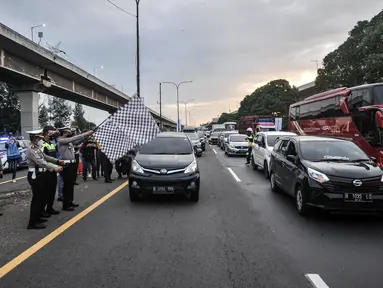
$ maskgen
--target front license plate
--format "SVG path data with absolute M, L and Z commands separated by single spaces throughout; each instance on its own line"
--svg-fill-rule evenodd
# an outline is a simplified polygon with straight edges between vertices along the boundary
M 345 202 L 372 202 L 372 194 L 370 193 L 345 193 L 345 194 L 344 198 Z
M 174 194 L 174 187 L 153 187 L 153 194 Z

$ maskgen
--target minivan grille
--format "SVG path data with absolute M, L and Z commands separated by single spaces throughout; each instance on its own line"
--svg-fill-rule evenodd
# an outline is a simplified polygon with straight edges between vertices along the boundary
M 383 184 L 381 181 L 381 176 L 366 178 L 357 179 L 362 182 L 362 185 L 358 187 L 353 184 L 353 182 L 357 178 L 349 178 L 332 176 L 328 176 L 330 181 L 322 184 L 328 191 L 336 193 L 364 193 L 383 192 Z

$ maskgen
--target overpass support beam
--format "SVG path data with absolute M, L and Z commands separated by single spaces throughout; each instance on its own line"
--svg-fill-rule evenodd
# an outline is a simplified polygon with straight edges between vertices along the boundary
M 40 96 L 37 92 L 33 91 L 18 91 L 17 94 L 19 99 L 20 105 L 20 113 L 21 135 L 28 139 L 30 135 L 27 135 L 26 131 L 35 130 L 39 129 L 38 114 L 39 116 L 38 109 Z

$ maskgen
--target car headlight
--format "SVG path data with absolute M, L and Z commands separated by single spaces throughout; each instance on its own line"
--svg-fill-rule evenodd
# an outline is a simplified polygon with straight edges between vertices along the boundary
M 197 147 L 201 147 L 201 143 L 199 142 L 197 143 L 196 144 Z
M 310 168 L 308 168 L 308 174 L 310 178 L 320 183 L 328 182 L 329 180 L 329 178 L 323 173 L 322 173 Z
M 187 167 L 184 172 L 185 174 L 194 173 L 196 172 L 197 168 L 197 162 L 196 160 L 192 160 L 194 161 L 188 166 Z
M 140 166 L 136 160 L 133 160 L 132 163 L 132 171 L 135 173 L 143 174 L 144 172 L 141 166 Z
M 382 174 L 381 181 L 382 183 L 383 181 L 383 176 Z

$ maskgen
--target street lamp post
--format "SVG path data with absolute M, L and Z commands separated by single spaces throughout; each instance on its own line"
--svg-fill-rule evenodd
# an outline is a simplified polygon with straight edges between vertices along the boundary
M 97 68 L 101 69 L 105 68 L 101 65 L 102 66 L 98 66 L 93 68 L 93 73 L 95 77 L 96 75 L 96 69 L 99 69 Z
M 310 60 L 310 62 L 315 62 L 316 64 L 316 68 L 317 74 L 318 76 L 319 66 L 318 60 Z
M 185 105 L 185 124 L 188 125 L 187 110 L 187 104 L 195 100 L 193 99 L 186 101 L 179 101 Z M 190 117 L 189 118 L 190 120 Z
M 190 83 L 193 81 L 183 81 L 177 84 L 173 82 L 163 82 L 161 83 L 168 84 L 172 84 L 176 87 L 177 95 L 177 132 L 180 132 L 181 129 L 180 128 L 179 121 L 180 123 L 179 106 L 179 86 L 182 84 L 186 83 Z
M 137 91 L 136 93 L 139 98 L 140 96 L 140 44 L 139 39 L 140 41 L 139 26 L 139 5 L 141 0 L 135 0 L 136 6 L 136 15 L 125 10 L 120 7 L 114 3 L 110 0 L 105 0 L 108 2 L 112 5 L 116 7 L 116 8 L 129 15 L 136 18 L 136 68 L 136 73 Z
M 34 41 L 34 31 L 33 33 L 34 28 L 45 27 L 45 24 L 41 24 L 41 25 L 32 26 L 31 29 L 31 40 Z

